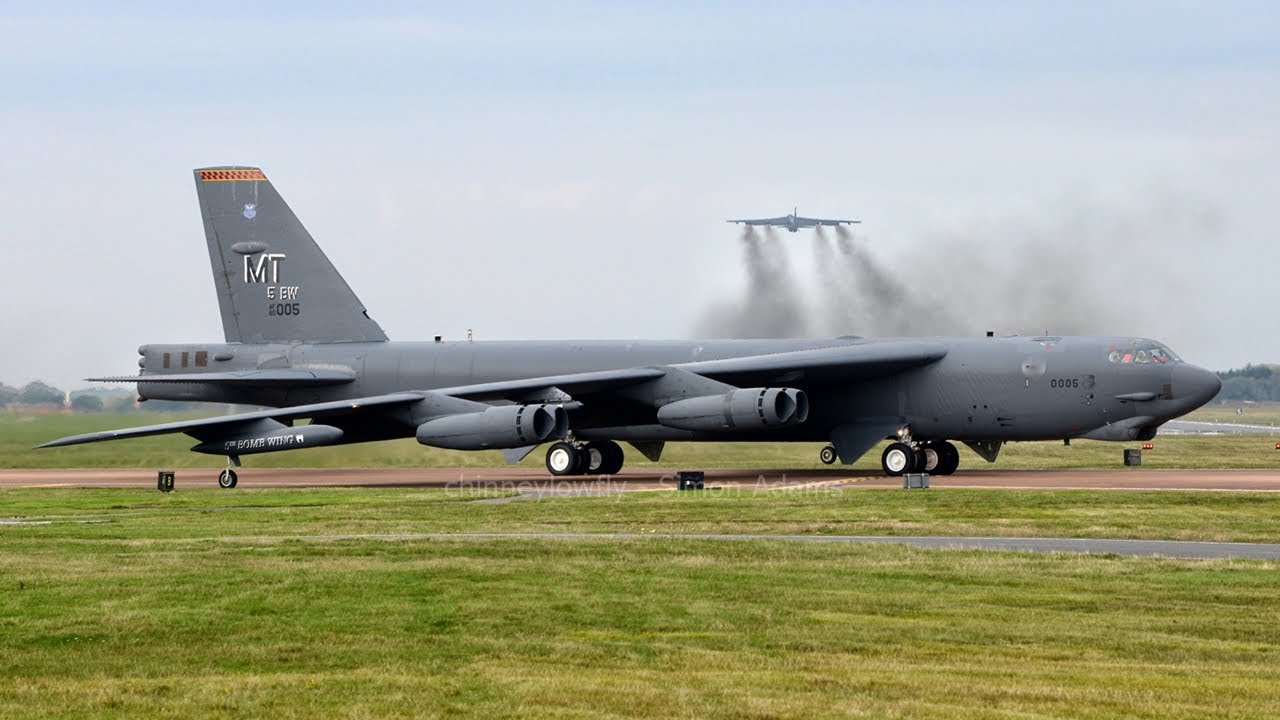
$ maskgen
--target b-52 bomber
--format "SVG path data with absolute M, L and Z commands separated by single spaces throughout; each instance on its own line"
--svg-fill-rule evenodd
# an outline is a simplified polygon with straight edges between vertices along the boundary
M 136 383 L 139 398 L 257 405 L 265 410 L 67 437 L 44 444 L 48 447 L 183 432 L 197 441 L 192 450 L 228 458 L 218 484 L 234 488 L 243 455 L 412 437 L 423 445 L 464 450 L 499 449 L 513 463 L 546 444 L 545 466 L 552 475 L 614 474 L 623 466 L 623 441 L 654 462 L 670 441 L 823 441 L 822 461 L 852 463 L 882 440 L 892 440 L 880 456 L 884 473 L 953 473 L 959 464 L 958 441 L 992 463 L 1007 441 L 1085 438 L 1120 441 L 1150 439 L 1161 424 L 1207 403 L 1221 387 L 1216 374 L 1184 362 L 1159 341 L 1128 337 L 993 337 L 655 341 L 391 342 L 259 168 L 216 167 L 193 171 L 226 342 L 142 345 L 139 374 L 95 380 Z
M 824 226 L 833 227 L 850 224 L 856 224 L 862 221 L 855 220 L 811 218 L 799 216 L 797 206 L 790 215 L 773 218 L 743 219 L 730 219 L 725 222 L 736 224 L 781 228 L 793 233 L 797 232 L 801 229 L 810 229 Z

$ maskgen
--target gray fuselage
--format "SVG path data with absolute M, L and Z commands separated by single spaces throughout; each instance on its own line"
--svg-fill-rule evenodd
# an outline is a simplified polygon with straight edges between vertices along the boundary
M 838 371 L 811 372 L 772 383 L 805 390 L 812 406 L 808 420 L 796 426 L 740 432 L 692 432 L 658 425 L 652 408 L 621 402 L 582 406 L 570 411 L 571 428 L 578 438 L 637 441 L 704 440 L 827 440 L 835 427 L 853 422 L 905 427 L 916 440 L 948 439 L 968 442 L 1059 439 L 1085 436 L 1119 440 L 1154 435 L 1156 426 L 1206 403 L 1220 387 L 1216 375 L 1167 355 L 1134 358 L 1132 350 L 1160 344 L 1126 337 L 1014 337 L 926 339 L 946 347 L 945 357 L 920 367 L 873 377 L 843 378 Z M 150 345 L 141 348 L 143 375 L 283 368 L 337 371 L 351 376 L 351 382 L 321 387 L 229 387 L 205 384 L 138 383 L 140 398 L 231 403 L 279 407 L 501 381 L 617 369 L 680 364 L 809 349 L 891 342 L 895 339 L 840 338 L 821 340 L 434 342 L 358 342 L 354 343 Z M 376 427 L 349 428 L 347 443 L 413 436 L 415 427 L 390 421 Z M 1110 436 L 1107 429 L 1124 427 L 1127 421 L 1141 425 Z

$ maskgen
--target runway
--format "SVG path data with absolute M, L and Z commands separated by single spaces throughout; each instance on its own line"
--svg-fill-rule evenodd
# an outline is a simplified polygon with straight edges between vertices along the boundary
M 1161 426 L 1161 434 L 1178 435 L 1267 435 L 1280 434 L 1280 426 L 1229 422 L 1219 422 L 1180 420 L 1173 420 L 1165 423 Z
M 324 469 L 241 469 L 238 489 L 306 487 L 407 487 L 461 490 L 512 490 L 533 496 L 675 490 L 674 469 L 629 469 L 617 475 L 553 478 L 540 468 L 447 468 Z M 931 476 L 931 488 L 1175 490 L 1238 491 L 1280 491 L 1280 470 L 1162 470 L 1131 468 L 1127 469 L 1059 471 L 963 470 L 950 477 Z M 738 490 L 791 490 L 856 488 L 901 488 L 901 479 L 878 475 L 851 473 L 846 469 L 792 471 L 783 469 L 754 470 L 706 470 L 706 486 Z M 53 469 L 49 470 L 0 470 L 0 488 L 72 487 L 77 488 L 155 488 L 156 471 L 136 469 Z M 216 488 L 217 469 L 177 469 L 176 487 Z

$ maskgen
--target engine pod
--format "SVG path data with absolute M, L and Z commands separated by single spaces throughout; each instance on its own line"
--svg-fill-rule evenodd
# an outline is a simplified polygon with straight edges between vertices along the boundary
M 481 412 L 457 413 L 429 420 L 419 425 L 416 432 L 417 442 L 428 446 L 459 450 L 504 449 L 536 445 L 552 437 L 563 436 L 568 430 L 567 413 L 558 406 L 536 405 L 510 405 L 489 408 Z
M 802 422 L 808 416 L 808 401 L 803 391 L 787 388 L 752 388 L 734 390 L 724 394 L 703 396 L 676 401 L 660 407 L 657 412 L 657 421 L 664 426 L 693 431 L 724 431 L 747 430 L 782 426 Z

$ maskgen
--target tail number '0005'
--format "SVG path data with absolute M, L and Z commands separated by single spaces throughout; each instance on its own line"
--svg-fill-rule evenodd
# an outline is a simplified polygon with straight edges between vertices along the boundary
M 1075 388 L 1080 388 L 1080 380 L 1077 378 L 1054 378 L 1050 380 L 1050 388 L 1062 388 L 1064 389 Z
M 268 316 L 295 316 L 300 315 L 300 303 L 268 303 Z

